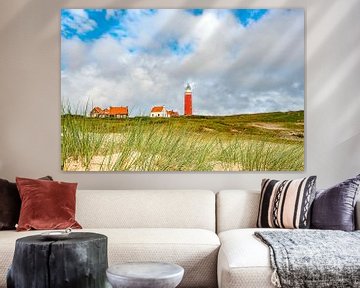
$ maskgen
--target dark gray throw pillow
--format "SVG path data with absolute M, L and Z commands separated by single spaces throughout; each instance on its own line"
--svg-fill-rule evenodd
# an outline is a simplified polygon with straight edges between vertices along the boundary
M 21 201 L 18 190 L 16 184 L 8 181 L 4 179 L 0 179 L 0 230 L 15 230 L 15 226 L 18 222 L 20 211 L 21 205 Z M 46 180 L 52 180 L 52 176 L 46 176 L 39 179 Z
M 0 230 L 6 230 L 15 229 L 15 225 L 19 217 L 21 202 L 18 190 L 16 184 L 0 178 Z
M 354 178 L 348 179 L 334 186 L 327 189 L 317 191 L 312 207 L 311 222 L 311 228 L 318 229 L 353 231 L 355 228 L 355 206 L 360 184 L 360 174 Z

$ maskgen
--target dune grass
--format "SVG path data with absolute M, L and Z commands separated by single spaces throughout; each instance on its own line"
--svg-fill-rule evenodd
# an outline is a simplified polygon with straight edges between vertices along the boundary
M 296 112 L 256 114 L 221 117 L 182 117 L 166 119 L 156 119 L 145 117 L 122 119 L 96 119 L 83 116 L 73 116 L 68 114 L 62 116 L 62 169 L 68 171 L 280 171 L 295 171 L 304 170 L 303 111 Z

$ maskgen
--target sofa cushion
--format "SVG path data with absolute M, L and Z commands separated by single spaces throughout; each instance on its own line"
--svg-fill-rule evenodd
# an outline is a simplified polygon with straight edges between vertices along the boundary
M 76 208 L 75 198 L 77 183 L 69 183 L 45 180 L 39 180 L 17 177 L 16 182 L 22 203 L 20 213 L 17 229 L 18 231 L 35 229 L 37 230 L 44 229 L 55 229 L 78 228 L 82 228 L 75 219 L 75 206 Z
M 261 186 L 261 196 L 260 200 L 257 227 L 270 228 L 310 228 L 310 207 L 315 195 L 315 191 L 316 176 L 311 176 L 305 178 L 281 181 L 269 179 L 263 179 Z
M 255 228 L 256 224 L 258 211 L 260 195 L 259 191 L 239 190 L 222 190 L 216 194 L 217 218 L 217 233 L 219 233 L 228 230 L 243 228 Z
M 15 230 L 16 228 L 15 226 L 18 222 L 20 212 L 21 202 L 20 196 L 16 184 L 8 181 L 4 179 L 0 179 L 0 230 Z M 52 180 L 52 176 L 46 176 L 39 179 L 48 180 Z
M 348 179 L 327 189 L 317 191 L 312 207 L 312 212 L 311 225 L 313 229 L 319 229 L 353 231 L 355 228 L 355 207 L 357 194 L 359 193 L 360 179 L 360 175 L 353 178 Z
M 270 264 L 270 257 L 269 248 L 260 240 L 254 236 L 254 231 L 269 230 L 271 229 L 257 228 L 251 229 L 238 229 L 225 231 L 220 233 L 219 236 L 221 243 L 218 259 L 218 280 L 219 288 L 229 288 L 246 287 L 250 288 L 254 287 L 271 288 L 275 287 L 271 283 L 272 270 Z
M 12 183 L 4 179 L 0 179 L 0 230 L 11 230 L 15 229 L 15 226 L 18 221 L 20 211 L 21 203 L 20 197 L 15 183 Z
M 215 232 L 215 196 L 214 192 L 207 190 L 103 190 L 78 190 L 76 195 L 77 197 L 76 218 L 84 228 L 192 228 L 207 229 Z
M 213 231 L 201 229 L 147 228 L 139 229 L 83 229 L 78 231 L 101 233 L 108 237 L 108 255 L 109 265 L 113 265 L 117 263 L 141 261 L 157 261 L 172 262 L 184 267 L 185 271 L 184 278 L 179 287 L 216 287 L 216 268 L 218 251 L 220 244 L 219 239 Z M 17 238 L 38 234 L 45 231 L 28 231 L 24 232 L 6 231 L 0 231 L 0 261 L 0 287 L 6 287 L 5 282 L 5 278 L 7 270 L 11 263 L 15 246 L 15 242 Z

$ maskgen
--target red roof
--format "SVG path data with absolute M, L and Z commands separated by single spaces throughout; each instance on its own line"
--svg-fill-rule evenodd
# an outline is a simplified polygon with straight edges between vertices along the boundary
M 90 112 L 94 113 L 94 112 L 98 113 L 102 113 L 104 111 L 99 107 L 94 107 L 92 111 Z
M 164 108 L 164 106 L 154 106 L 151 111 L 152 112 L 162 112 Z
M 124 107 L 120 106 L 121 107 L 109 107 L 109 111 L 108 114 L 111 115 L 128 115 L 128 107 Z
M 179 116 L 179 113 L 175 111 L 171 110 L 168 110 L 167 112 L 171 117 L 175 117 Z
M 96 113 L 102 115 L 109 115 L 113 116 L 118 115 L 128 115 L 128 107 L 124 107 L 120 106 L 121 107 L 111 107 L 104 109 L 104 110 L 99 107 L 94 107 L 91 112 L 92 113 Z

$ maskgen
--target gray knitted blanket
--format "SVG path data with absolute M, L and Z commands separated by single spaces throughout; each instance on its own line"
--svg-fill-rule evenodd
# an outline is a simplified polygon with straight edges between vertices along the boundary
M 289 288 L 312 287 L 320 288 L 325 287 L 360 287 L 360 231 L 348 232 L 324 230 L 302 230 L 276 231 L 269 231 L 255 232 L 255 236 L 261 239 L 270 248 L 271 264 L 274 271 L 272 278 L 272 283 L 277 287 Z

